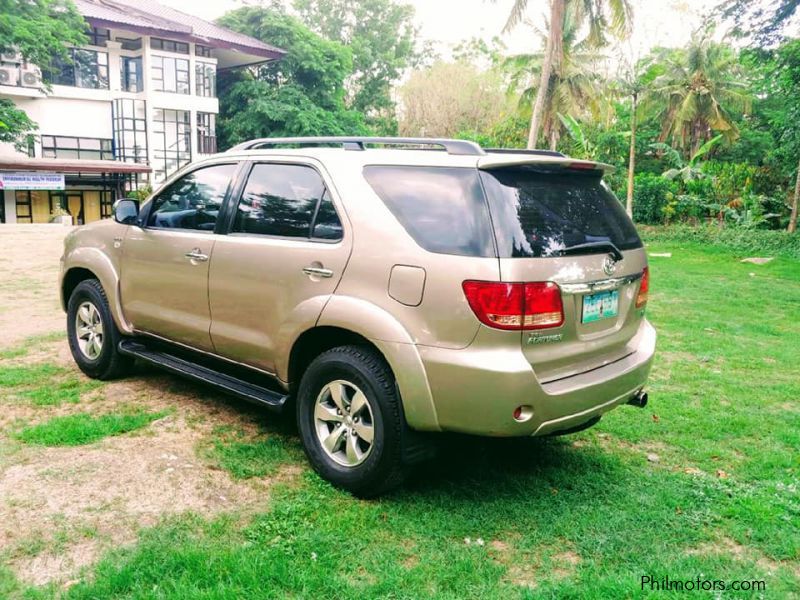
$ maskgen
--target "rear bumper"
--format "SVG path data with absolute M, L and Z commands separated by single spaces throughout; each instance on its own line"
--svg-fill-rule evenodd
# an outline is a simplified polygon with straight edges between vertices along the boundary
M 649 322 L 643 320 L 637 333 L 628 344 L 629 353 L 622 359 L 587 372 L 543 384 L 538 381 L 533 370 L 519 349 L 498 347 L 482 347 L 478 343 L 460 351 L 420 346 L 419 352 L 428 377 L 439 425 L 442 430 L 492 436 L 541 436 L 576 427 L 628 401 L 646 382 L 655 352 L 656 332 Z M 520 423 L 513 418 L 514 409 L 523 405 L 532 407 L 532 417 Z

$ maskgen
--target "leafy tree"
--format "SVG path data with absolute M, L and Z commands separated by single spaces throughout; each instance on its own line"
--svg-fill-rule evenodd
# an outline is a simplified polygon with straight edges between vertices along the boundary
M 394 0 L 295 0 L 294 5 L 306 25 L 328 39 L 339 41 L 352 51 L 353 71 L 344 83 L 347 93 L 346 103 L 348 107 L 364 114 L 368 121 L 383 131 L 391 131 L 394 114 L 394 103 L 391 96 L 391 88 L 415 57 L 415 41 L 417 32 L 413 24 L 414 10 L 412 6 L 398 3 Z
M 549 20 L 549 30 L 543 58 L 540 79 L 544 84 L 539 84 L 532 112 L 528 144 L 528 148 L 534 148 L 537 144 L 544 117 L 547 96 L 551 93 L 550 86 L 553 71 L 557 72 L 563 57 L 563 31 L 568 4 L 575 12 L 576 22 L 588 25 L 588 40 L 595 46 L 604 46 L 607 40 L 606 33 L 610 31 L 618 35 L 625 35 L 630 27 L 632 12 L 629 0 L 549 0 L 550 15 Z M 509 30 L 521 22 L 528 6 L 528 0 L 515 0 L 505 30 Z
M 740 135 L 736 122 L 737 115 L 750 109 L 751 101 L 745 74 L 733 49 L 726 45 L 711 41 L 705 34 L 694 36 L 687 48 L 661 50 L 652 67 L 657 74 L 646 102 L 646 107 L 654 111 L 663 124 L 660 142 L 671 138 L 673 143 L 686 151 L 688 156 L 695 154 L 704 143 L 720 132 L 730 142 Z
M 449 137 L 469 131 L 474 132 L 489 131 L 508 114 L 512 112 L 513 103 L 506 95 L 501 77 L 495 71 L 481 71 L 476 67 L 463 62 L 449 63 L 440 61 L 426 69 L 413 72 L 406 83 L 398 89 L 402 107 L 399 126 L 401 135 Z
M 80 45 L 86 42 L 85 32 L 87 25 L 70 0 L 0 0 L 0 50 L 4 53 L 20 52 L 27 62 L 40 66 L 47 67 L 55 55 L 67 59 L 67 46 L 72 45 Z M 0 141 L 14 143 L 19 149 L 23 149 L 36 127 L 23 111 L 18 109 L 9 100 L 0 100 Z
M 792 40 L 782 45 L 773 53 L 772 60 L 766 63 L 764 74 L 764 89 L 768 90 L 774 100 L 768 118 L 775 133 L 777 144 L 777 156 L 785 164 L 798 163 L 794 183 L 794 191 L 788 228 L 791 233 L 797 230 L 798 204 L 800 197 L 800 104 L 798 100 L 800 93 L 800 40 Z
M 247 139 L 271 136 L 350 135 L 366 133 L 362 116 L 357 112 L 346 109 L 344 102 L 344 81 L 352 69 L 351 52 L 339 43 L 324 39 L 307 28 L 296 18 L 267 7 L 243 7 L 227 13 L 219 21 L 221 25 L 283 48 L 288 52 L 281 60 L 221 75 L 219 83 L 220 111 L 218 126 L 221 147 L 227 147 Z
M 747 38 L 761 46 L 767 46 L 777 41 L 780 37 L 784 28 L 794 17 L 800 7 L 800 0 L 768 0 L 760 2 L 754 2 L 750 0 L 725 0 L 718 6 L 718 12 L 722 18 L 732 20 L 735 26 L 734 33 L 742 37 Z
M 580 36 L 582 25 L 578 20 L 574 5 L 567 7 L 562 30 L 561 57 L 550 74 L 549 90 L 542 109 L 542 130 L 550 148 L 555 150 L 562 135 L 569 127 L 558 115 L 567 115 L 571 117 L 598 117 L 607 97 L 600 89 L 597 66 L 602 58 L 588 38 Z M 521 106 L 530 106 L 540 83 L 545 55 L 541 53 L 513 55 L 504 61 L 503 66 L 510 74 L 512 86 L 527 85 L 520 97 Z M 538 31 L 540 37 L 548 44 L 546 32 Z
M 33 133 L 37 128 L 37 124 L 30 119 L 25 112 L 17 108 L 10 99 L 0 99 L 0 142 L 12 143 L 20 151 L 25 151 L 30 140 L 32 139 Z

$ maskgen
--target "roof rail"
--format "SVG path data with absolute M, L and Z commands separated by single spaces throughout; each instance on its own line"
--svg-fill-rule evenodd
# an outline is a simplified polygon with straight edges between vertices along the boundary
M 385 137 L 287 137 L 285 138 L 260 138 L 241 143 L 231 148 L 227 152 L 258 149 L 267 146 L 290 145 L 315 146 L 330 145 L 341 145 L 343 149 L 361 151 L 366 150 L 366 145 L 398 145 L 433 146 L 441 147 L 451 155 L 469 155 L 478 156 L 486 154 L 477 143 L 465 140 L 421 138 Z
M 537 149 L 523 149 L 501 148 L 487 148 L 484 150 L 488 153 L 513 154 L 523 154 L 538 155 L 560 157 L 567 157 L 562 153 L 557 151 Z

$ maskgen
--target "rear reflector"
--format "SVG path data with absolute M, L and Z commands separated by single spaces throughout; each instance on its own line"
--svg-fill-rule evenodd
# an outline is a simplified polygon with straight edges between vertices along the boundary
M 554 282 L 514 283 L 475 281 L 464 281 L 462 286 L 470 307 L 481 322 L 491 327 L 506 330 L 527 330 L 557 327 L 563 324 L 564 319 L 560 288 Z
M 649 268 L 645 266 L 642 277 L 639 290 L 636 301 L 636 309 L 644 308 L 648 301 L 649 281 Z

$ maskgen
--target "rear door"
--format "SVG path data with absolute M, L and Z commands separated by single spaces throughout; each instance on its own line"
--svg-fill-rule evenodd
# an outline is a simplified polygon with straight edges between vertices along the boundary
M 483 170 L 481 176 L 485 188 L 496 233 L 502 280 L 510 282 L 555 281 L 561 288 L 565 321 L 560 327 L 523 331 L 521 339 L 523 351 L 541 381 L 550 381 L 603 366 L 631 354 L 628 344 L 638 331 L 644 313 L 634 306 L 646 263 L 646 256 L 640 238 L 622 206 L 602 181 L 600 170 L 517 166 Z
M 233 162 L 198 168 L 171 183 L 153 199 L 147 212 L 145 227 L 130 227 L 123 243 L 120 288 L 124 314 L 137 330 L 149 333 L 205 351 L 213 350 L 209 336 L 210 320 L 208 293 L 209 265 L 217 236 L 214 232 L 221 207 L 229 190 L 237 164 Z
M 281 163 L 259 162 L 252 165 L 238 203 L 234 203 L 229 235 L 219 237 L 215 246 L 209 281 L 209 298 L 212 318 L 211 335 L 217 353 L 227 358 L 273 372 L 277 356 L 288 350 L 287 345 L 300 330 L 315 324 L 326 302 L 337 286 L 349 257 L 352 240 L 343 224 L 345 219 L 330 186 L 317 166 L 310 163 Z

